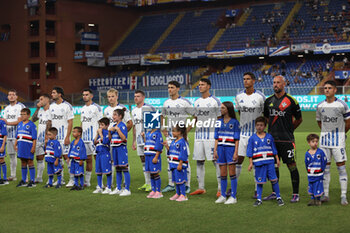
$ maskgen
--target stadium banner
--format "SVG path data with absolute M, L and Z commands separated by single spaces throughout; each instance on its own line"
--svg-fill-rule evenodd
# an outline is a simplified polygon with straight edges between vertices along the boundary
M 144 87 L 153 86 L 167 86 L 170 81 L 176 81 L 180 83 L 180 85 L 187 85 L 189 84 L 191 79 L 191 75 L 189 74 L 177 74 L 173 75 L 163 75 L 157 76 L 153 75 L 143 76 L 142 79 L 143 77 L 142 83 Z
M 266 47 L 258 47 L 256 48 L 247 48 L 246 47 L 244 56 L 264 56 L 268 54 L 268 48 Z
M 320 44 L 322 43 L 317 44 L 315 50 L 314 49 L 314 54 L 324 54 L 337 53 L 341 53 L 350 52 L 350 43 L 348 42 L 341 42 L 337 43 L 328 43 Z
M 75 51 L 74 54 L 74 59 L 83 59 L 84 57 L 84 51 Z
M 166 53 L 166 59 L 169 60 L 179 60 L 183 59 L 182 53 Z
M 226 12 L 225 16 L 228 17 L 228 18 L 237 16 L 239 13 L 239 9 L 227 9 Z
M 103 90 L 107 90 L 111 88 L 122 90 L 128 89 L 131 90 L 137 89 L 137 77 L 135 76 L 126 77 L 128 76 L 124 77 L 113 77 L 97 78 L 93 78 L 89 79 L 89 88 L 93 90 L 99 90 L 97 91 Z
M 335 79 L 338 79 L 345 80 L 349 78 L 350 71 L 335 71 Z
M 231 58 L 244 57 L 245 55 L 245 49 L 241 49 L 243 50 L 234 50 L 216 51 L 206 51 L 206 54 L 208 58 L 214 58 L 218 59 Z
M 27 0 L 27 6 L 28 8 L 33 7 L 35 7 L 39 5 L 39 0 Z
M 270 47 L 269 50 L 269 55 L 270 57 L 275 56 L 286 56 L 290 55 L 290 47 L 288 46 L 282 46 L 278 47 Z
M 105 60 L 106 59 L 102 58 L 90 57 L 92 58 L 87 58 L 87 64 L 88 66 L 99 67 L 105 67 L 106 65 Z
M 292 44 L 291 47 L 291 51 L 293 52 L 297 52 L 314 51 L 316 48 L 316 44 L 314 43 L 304 43 L 300 44 Z
M 206 58 L 207 56 L 205 51 L 197 51 L 193 52 L 183 52 L 182 54 L 182 58 L 185 59 L 193 59 L 202 58 Z
M 85 57 L 88 58 L 104 58 L 104 54 L 103 52 L 91 51 L 85 51 Z
M 93 32 L 83 32 L 81 35 L 81 44 L 88 45 L 97 45 L 95 46 L 99 45 L 99 33 Z
M 132 64 L 139 64 L 140 62 L 140 55 L 129 55 L 125 56 L 112 56 L 108 57 L 108 64 L 111 66 L 119 65 Z
M 165 64 L 169 64 L 169 61 L 167 59 L 166 54 L 148 54 L 144 55 L 141 55 L 140 61 L 140 65 L 156 65 Z

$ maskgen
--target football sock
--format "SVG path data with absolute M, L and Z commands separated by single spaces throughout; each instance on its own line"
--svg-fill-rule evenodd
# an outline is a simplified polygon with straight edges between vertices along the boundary
M 181 195 L 180 186 L 179 184 L 176 184 L 176 193 L 179 195 Z
M 74 182 L 75 186 L 79 186 L 79 177 L 78 176 L 74 176 Z
M 86 184 L 90 184 L 91 178 L 91 176 L 92 172 L 90 171 L 86 171 L 85 176 L 85 182 Z
M 263 184 L 257 184 L 257 198 L 258 200 L 262 200 L 262 194 L 263 188 Z
M 169 162 L 168 164 L 168 185 L 173 186 L 175 185 L 172 179 L 172 175 L 173 175 L 171 170 L 170 167 Z
M 53 175 L 50 175 L 49 178 L 49 185 L 52 185 L 53 183 Z
M 80 186 L 83 187 L 84 185 L 84 175 L 82 175 L 84 174 L 80 175 Z
M 161 180 L 160 175 L 158 175 L 155 180 L 156 187 L 156 191 L 159 192 L 161 191 Z
M 236 175 L 232 175 L 231 177 L 230 175 L 231 183 L 231 196 L 234 198 L 236 198 L 237 190 L 237 177 Z M 226 192 L 226 189 L 223 191 Z M 221 193 L 223 193 L 222 191 Z
M 107 177 L 107 186 L 110 190 L 111 189 L 112 179 L 112 174 L 108 174 Z M 103 185 L 102 179 L 101 178 L 101 188 Z
M 100 175 L 97 175 L 97 181 L 99 188 L 103 189 L 102 188 L 102 174 L 98 174 Z
M 145 172 L 145 162 L 142 162 L 143 171 L 145 180 L 145 184 L 150 185 L 151 183 L 150 173 L 149 172 Z
M 3 176 L 3 180 L 7 180 L 7 167 L 5 162 L 4 161 L 1 165 Z
M 36 167 L 33 166 L 29 167 L 29 169 L 30 179 L 33 183 L 35 179 L 35 168 Z
M 191 170 L 190 163 L 188 163 L 187 174 L 187 181 L 185 186 L 186 186 L 190 187 L 191 177 Z
M 298 194 L 299 192 L 299 181 L 300 179 L 298 170 L 296 166 L 290 166 L 292 167 L 288 167 L 290 171 L 291 178 L 293 191 L 293 194 Z
M 197 172 L 198 188 L 200 189 L 204 189 L 205 185 L 204 181 L 205 179 L 205 166 L 204 161 L 197 161 Z
M 221 191 L 221 196 L 226 197 L 227 183 L 227 176 L 221 176 L 221 187 L 222 193 Z
M 125 171 L 123 172 L 124 174 L 125 188 L 126 190 L 130 190 L 130 175 L 129 171 Z
M 17 163 L 17 159 L 16 154 L 9 154 L 10 160 L 11 176 L 12 177 L 16 177 L 16 171 Z
M 242 164 L 236 164 L 236 175 L 237 179 L 238 179 L 241 173 L 242 168 Z
M 279 187 L 278 180 L 274 181 L 271 181 L 272 186 L 277 198 L 281 197 L 280 196 L 280 191 Z
M 156 183 L 154 177 L 151 177 L 151 187 L 153 192 L 156 192 Z
M 329 186 L 331 178 L 330 169 L 330 165 L 326 165 L 326 167 L 324 171 L 323 186 L 324 184 L 324 195 L 328 197 L 329 195 Z
M 186 195 L 186 188 L 185 183 L 183 183 L 179 185 L 181 195 L 187 196 Z
M 120 191 L 121 190 L 122 180 L 122 172 L 121 171 L 117 171 L 116 174 L 116 181 L 117 187 Z
M 40 179 L 41 181 L 43 174 L 43 172 L 45 168 L 45 164 L 43 160 L 37 160 L 37 179 Z
M 222 190 L 221 189 L 221 179 L 220 168 L 218 164 L 217 165 L 216 161 L 213 161 L 213 163 L 216 169 L 216 174 L 218 186 L 218 191 Z M 204 180 L 203 181 L 204 183 Z
M 22 170 L 21 168 L 22 174 L 22 179 L 25 183 L 26 182 L 27 176 L 27 171 L 28 173 L 27 168 L 27 166 L 22 166 Z
M 62 176 L 60 171 L 58 174 L 57 172 L 57 184 L 60 185 L 62 184 Z M 53 177 L 52 176 L 52 178 L 53 178 Z
M 341 197 L 346 197 L 347 191 L 347 173 L 345 165 L 341 165 L 343 166 L 337 166 L 338 171 L 339 175 L 339 179 L 341 191 Z

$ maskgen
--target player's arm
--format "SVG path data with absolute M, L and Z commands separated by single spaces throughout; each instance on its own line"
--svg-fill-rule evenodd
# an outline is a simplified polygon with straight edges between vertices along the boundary
M 249 162 L 248 171 L 251 171 L 253 167 L 253 158 L 252 160 L 253 152 L 253 144 L 252 137 L 248 139 L 247 150 L 246 155 L 247 153 L 247 157 L 249 157 Z
M 321 121 L 317 121 L 317 123 L 320 129 L 322 128 L 322 122 Z
M 132 129 L 130 128 L 133 128 L 133 124 L 132 120 L 129 120 L 126 125 L 127 125 L 127 130 L 128 132 Z
M 52 121 L 50 120 L 48 120 L 46 124 L 45 134 L 45 138 L 46 137 L 48 130 L 48 129 L 52 127 Z
M 235 144 L 235 149 L 233 157 L 233 161 L 237 161 L 238 159 L 238 151 L 239 143 L 239 139 L 236 139 L 234 140 Z
M 4 118 L 5 123 L 9 126 L 15 126 L 19 124 L 22 120 L 21 117 L 18 117 L 16 121 L 12 122 L 9 122 L 5 119 Z
M 294 130 L 298 128 L 298 127 L 302 122 L 303 118 L 302 120 L 302 115 L 299 103 L 294 99 L 293 100 L 294 105 L 293 109 L 293 113 L 292 113 L 295 119 L 294 118 L 293 124 Z
M 124 134 L 118 126 L 117 127 L 116 125 L 115 130 L 118 134 L 122 141 L 126 140 L 126 136 Z
M 70 136 L 72 131 L 73 125 L 73 119 L 69 119 L 68 122 L 67 134 L 65 138 L 64 143 L 65 145 L 69 145 L 70 141 Z
M 280 167 L 280 162 L 278 154 L 275 155 L 276 163 L 277 167 Z
M 35 122 L 39 120 L 38 115 L 38 113 L 40 109 L 40 107 L 37 107 L 32 117 L 32 121 Z
M 33 143 L 31 150 L 31 153 L 35 153 L 36 143 L 37 140 L 35 139 L 34 138 Z
M 16 137 L 15 141 L 14 146 L 15 151 L 18 151 L 18 146 L 17 148 L 18 141 Z
M 301 116 L 299 119 L 295 119 L 293 122 L 293 125 L 294 129 L 295 129 L 301 125 L 299 124 L 301 124 L 303 119 L 302 118 Z
M 350 127 L 350 118 L 346 120 L 345 121 L 345 133 L 347 133 L 349 131 Z
M 217 150 L 218 144 L 218 139 L 215 139 L 214 149 L 213 153 L 214 157 L 214 160 L 217 160 L 218 158 Z
M 134 124 L 133 129 L 133 134 L 132 149 L 135 150 L 136 150 L 136 129 Z
M 5 151 L 5 147 L 7 138 L 7 135 L 4 135 L 3 140 L 3 142 L 0 149 L 0 153 L 3 153 Z

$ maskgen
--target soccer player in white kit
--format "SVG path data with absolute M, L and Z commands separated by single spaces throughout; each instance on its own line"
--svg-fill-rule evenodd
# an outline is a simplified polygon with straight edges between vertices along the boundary
M 215 126 L 209 125 L 209 127 L 203 124 L 202 127 L 196 127 L 194 144 L 193 159 L 197 161 L 197 171 L 198 189 L 190 194 L 193 195 L 197 195 L 206 193 L 205 186 L 205 160 L 212 161 L 214 165 L 216 170 L 216 174 L 218 185 L 217 197 L 221 196 L 221 187 L 220 170 L 219 166 L 214 159 L 213 155 L 215 142 L 214 136 Z M 210 94 L 211 83 L 209 79 L 201 78 L 199 84 L 199 90 L 202 96 L 202 97 L 195 101 L 194 106 L 196 111 L 195 116 L 197 121 L 215 123 L 219 116 L 221 116 L 221 110 L 220 112 L 221 103 L 219 99 L 214 96 Z
M 84 89 L 82 93 L 83 99 L 85 103 L 81 110 L 81 119 L 82 135 L 82 139 L 84 142 L 86 149 L 87 158 L 86 161 L 86 169 L 84 186 L 90 187 L 91 185 L 90 183 L 93 164 L 92 156 L 96 154 L 94 142 L 93 142 L 98 130 L 99 126 L 98 121 L 103 117 L 102 109 L 100 106 L 92 101 L 93 97 L 93 93 L 91 89 Z
M 118 100 L 118 92 L 115 88 L 110 88 L 107 92 L 107 97 L 109 105 L 104 109 L 103 116 L 109 118 L 110 122 L 110 128 L 114 125 L 112 124 L 113 120 L 113 111 L 117 109 L 125 109 L 124 115 L 123 122 L 127 127 L 128 132 L 130 131 L 133 126 L 132 118 L 131 118 L 129 109 L 124 105 L 119 103 Z M 114 179 L 113 177 L 116 172 L 115 171 L 115 166 L 112 166 L 112 184 Z M 112 146 L 111 148 L 111 155 L 112 153 Z M 128 168 L 130 169 L 130 165 Z
M 69 161 L 68 156 L 70 141 L 70 137 L 72 130 L 74 116 L 73 109 L 70 103 L 69 103 L 63 99 L 64 95 L 64 90 L 60 87 L 54 87 L 51 93 L 51 97 L 54 102 L 50 104 L 49 113 L 49 118 L 47 126 L 47 129 L 54 127 L 58 130 L 57 139 L 60 142 L 64 159 L 69 167 Z M 66 187 L 73 187 L 74 183 L 74 176 L 70 174 L 70 179 Z M 63 177 L 64 172 L 62 172 L 62 185 L 64 180 Z
M 8 181 L 17 180 L 16 175 L 17 160 L 16 156 L 16 152 L 14 148 L 14 145 L 16 138 L 17 125 L 21 122 L 20 112 L 24 107 L 25 109 L 25 105 L 17 101 L 18 97 L 17 95 L 17 91 L 13 89 L 11 89 L 8 93 L 8 99 L 10 104 L 6 107 L 5 108 L 3 112 L 3 119 L 5 122 L 7 126 L 7 147 L 6 151 L 7 153 L 10 157 L 10 163 L 11 175 L 12 176 L 8 177 Z
M 264 104 L 266 98 L 264 94 L 259 91 L 254 89 L 254 86 L 256 78 L 254 74 L 250 72 L 246 72 L 243 76 L 243 81 L 245 89 L 236 95 L 235 101 L 236 107 L 240 115 L 240 130 L 241 128 L 240 136 L 240 140 L 238 148 L 238 160 L 236 163 L 236 174 L 238 180 L 241 172 L 243 162 L 247 151 L 248 139 L 256 132 L 255 127 L 255 119 L 263 114 Z
M 156 109 L 151 105 L 144 103 L 145 98 L 145 94 L 144 92 L 140 90 L 136 90 L 134 96 L 134 101 L 136 105 L 136 107 L 132 110 L 133 128 L 133 138 L 132 149 L 137 151 L 137 154 L 140 158 L 142 164 L 144 176 L 145 178 L 145 184 L 137 189 L 142 190 L 147 192 L 151 191 L 151 185 L 150 174 L 149 172 L 145 172 L 145 162 L 144 147 L 144 143 L 145 143 L 141 134 L 144 130 L 143 125 L 143 112 L 148 111 L 156 111 Z
M 179 82 L 175 81 L 170 81 L 168 84 L 168 92 L 170 98 L 165 101 L 163 105 L 162 112 L 161 120 L 162 124 L 165 123 L 165 119 L 167 120 L 167 124 L 162 126 L 164 127 L 163 133 L 167 140 L 169 146 L 174 139 L 175 139 L 172 135 L 172 128 L 176 126 L 177 123 L 182 122 L 186 125 L 186 120 L 189 116 L 193 116 L 195 112 L 193 107 L 189 100 L 184 98 L 179 95 L 180 87 Z M 164 192 L 175 191 L 175 187 L 172 178 L 172 173 L 169 166 L 169 159 L 168 161 L 168 185 L 161 191 Z M 187 172 L 186 193 L 189 193 L 190 191 L 191 171 L 190 164 L 188 164 Z M 191 125 L 187 126 L 187 133 L 192 129 Z
M 46 128 L 49 117 L 50 111 L 49 112 L 50 102 L 50 96 L 47 94 L 42 94 L 39 98 L 39 102 L 37 103 L 37 107 L 32 117 L 32 121 L 34 122 L 39 121 L 38 124 L 38 130 L 37 137 L 36 150 L 35 155 L 36 153 L 37 167 L 37 175 L 35 181 L 35 183 L 39 183 L 43 182 L 42 175 L 43 177 L 43 172 L 45 168 L 44 158 L 45 152 L 45 144 Z
M 341 205 L 347 205 L 348 203 L 346 195 L 347 193 L 347 174 L 345 164 L 347 157 L 345 148 L 346 134 L 350 127 L 350 110 L 345 102 L 335 97 L 336 91 L 337 91 L 336 84 L 333 80 L 325 81 L 324 88 L 324 92 L 326 99 L 318 104 L 316 114 L 316 119 L 318 124 L 321 129 L 320 143 L 320 147 L 325 153 L 327 157 L 327 164 L 324 173 L 324 195 L 321 199 L 321 201 L 325 202 L 329 201 L 329 194 L 330 172 L 331 158 L 333 157 L 336 163 L 339 175 L 339 179 L 341 192 Z

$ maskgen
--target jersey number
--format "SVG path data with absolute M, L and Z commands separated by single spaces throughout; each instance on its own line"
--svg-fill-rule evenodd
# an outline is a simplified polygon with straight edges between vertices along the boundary
M 288 158 L 293 158 L 294 156 L 294 149 L 290 150 L 287 150 L 288 156 Z

